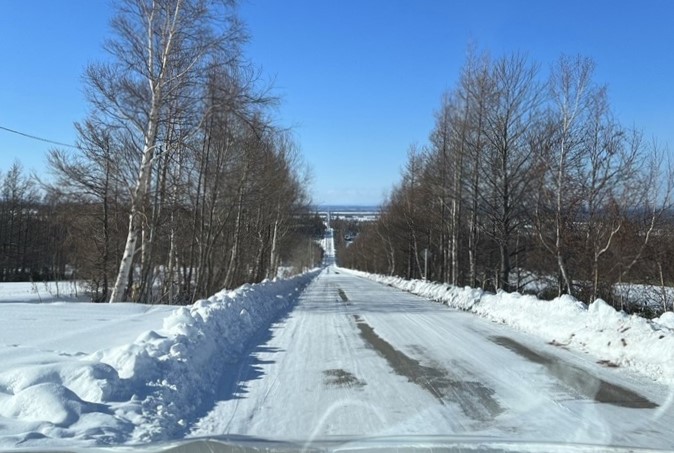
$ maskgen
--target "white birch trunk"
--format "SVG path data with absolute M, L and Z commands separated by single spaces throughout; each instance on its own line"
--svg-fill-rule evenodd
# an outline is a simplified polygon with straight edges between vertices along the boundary
M 275 219 L 273 230 L 271 247 L 270 256 L 270 267 L 268 271 L 268 278 L 272 279 L 276 277 L 278 256 L 277 250 L 278 246 L 278 233 L 279 221 Z
M 116 280 L 111 293 L 110 302 L 120 302 L 124 300 L 126 291 L 126 286 L 131 269 L 134 255 L 136 251 L 139 225 L 142 213 L 142 199 L 144 198 L 146 190 L 146 182 L 151 172 L 153 148 L 147 141 L 144 148 L 142 164 L 140 168 L 138 180 L 132 196 L 132 202 L 131 211 L 129 217 L 129 229 L 125 246 Z M 151 120 L 149 130 L 156 138 L 157 128 L 157 124 Z
M 115 284 L 111 293 L 110 302 L 120 302 L 125 298 L 126 283 L 132 267 L 133 259 L 137 246 L 138 231 L 140 227 L 142 216 L 143 201 L 146 197 L 152 168 L 153 157 L 159 129 L 161 107 L 164 101 L 162 90 L 173 45 L 173 40 L 179 25 L 179 17 L 183 1 L 178 1 L 173 12 L 171 21 L 168 25 L 162 45 L 160 49 L 155 48 L 154 38 L 157 25 L 154 16 L 157 6 L 153 3 L 148 16 L 147 35 L 147 75 L 151 93 L 151 100 L 147 126 L 145 132 L 142 159 L 138 177 L 131 199 L 131 211 L 129 217 L 129 228 L 126 242 Z M 160 64 L 156 66 L 155 59 L 159 55 L 161 56 Z M 160 50 L 160 54 L 156 52 Z

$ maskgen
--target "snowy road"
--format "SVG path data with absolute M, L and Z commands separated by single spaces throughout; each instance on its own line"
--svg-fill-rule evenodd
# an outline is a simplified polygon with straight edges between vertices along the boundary
M 328 267 L 307 287 L 294 310 L 258 337 L 253 348 L 222 380 L 218 400 L 209 414 L 192 424 L 192 436 L 231 434 L 277 439 L 307 440 L 328 438 L 332 436 L 465 435 L 516 440 L 641 445 L 664 448 L 674 447 L 671 429 L 674 419 L 669 389 L 620 370 L 599 365 L 588 356 L 576 354 L 474 316 L 353 275 L 339 268 Z

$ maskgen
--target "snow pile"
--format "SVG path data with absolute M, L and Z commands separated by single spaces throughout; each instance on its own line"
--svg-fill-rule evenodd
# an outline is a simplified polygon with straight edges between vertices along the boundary
M 132 343 L 101 350 L 72 359 L 46 364 L 32 363 L 0 372 L 0 424 L 10 427 L 14 434 L 0 437 L 0 446 L 30 445 L 45 439 L 76 439 L 88 444 L 133 443 L 174 438 L 186 433 L 187 421 L 209 410 L 217 391 L 217 385 L 228 363 L 237 360 L 255 338 L 281 314 L 293 306 L 302 290 L 317 275 L 316 271 L 287 280 L 269 281 L 254 285 L 245 285 L 233 291 L 224 291 L 190 306 L 177 308 L 163 319 L 163 325 L 143 333 Z
M 470 311 L 492 321 L 509 325 L 519 330 L 536 335 L 550 343 L 589 353 L 608 366 L 621 366 L 635 371 L 668 385 L 674 385 L 674 313 L 670 312 L 652 320 L 619 312 L 600 299 L 588 306 L 570 296 L 562 296 L 550 301 L 544 301 L 532 296 L 502 292 L 492 294 L 471 287 L 462 288 L 419 280 L 407 280 L 397 277 L 384 276 L 344 269 L 351 273 L 443 303 L 454 308 Z
M 53 382 L 47 382 L 33 385 L 22 390 L 12 397 L 3 402 L 3 406 L 0 412 L 4 417 L 18 419 L 33 422 L 44 422 L 59 426 L 71 425 L 78 421 L 83 413 L 96 411 L 105 412 L 105 406 L 87 402 L 79 398 L 75 393 L 64 386 Z

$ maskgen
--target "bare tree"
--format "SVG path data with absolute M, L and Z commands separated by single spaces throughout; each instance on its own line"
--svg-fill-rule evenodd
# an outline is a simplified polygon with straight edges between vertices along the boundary
M 56 178 L 54 182 L 46 185 L 50 194 L 82 207 L 79 217 L 84 224 L 78 226 L 74 220 L 70 226 L 79 232 L 80 239 L 75 245 L 79 251 L 77 263 L 80 277 L 87 279 L 92 283 L 93 299 L 97 301 L 108 298 L 115 257 L 115 251 L 118 247 L 119 231 L 117 225 L 120 215 L 126 211 L 124 205 L 127 200 L 120 194 L 122 185 L 126 185 L 120 167 L 120 150 L 115 147 L 116 142 L 112 133 L 93 116 L 82 123 L 75 124 L 78 134 L 79 153 L 75 154 L 56 149 L 51 150 L 48 157 L 50 167 Z M 91 242 L 97 247 L 93 250 L 86 242 Z
M 547 166 L 543 182 L 545 189 L 541 188 L 538 207 L 536 213 L 538 234 L 542 244 L 555 258 L 560 276 L 559 293 L 573 293 L 572 281 L 567 264 L 568 247 L 566 243 L 571 240 L 571 230 L 576 219 L 574 214 L 582 207 L 582 188 L 576 176 L 581 171 L 585 151 L 590 103 L 596 89 L 592 85 L 592 74 L 595 66 L 591 59 L 579 57 L 572 58 L 563 56 L 554 67 L 549 84 L 552 103 L 550 114 L 550 137 L 545 151 L 546 157 L 542 160 Z
M 467 200 L 468 226 L 468 260 L 469 264 L 468 275 L 468 281 L 471 286 L 477 286 L 478 248 L 481 219 L 480 196 L 480 188 L 483 178 L 482 166 L 487 140 L 485 136 L 486 119 L 489 106 L 492 101 L 493 91 L 492 79 L 489 73 L 490 68 L 488 56 L 484 54 L 477 56 L 471 53 L 461 80 L 461 90 L 464 94 L 467 103 L 471 104 L 468 133 L 465 187 L 465 192 Z
M 500 259 L 499 270 L 496 276 L 496 287 L 506 289 L 510 288 L 511 255 L 517 252 L 513 247 L 514 233 L 526 223 L 527 199 L 531 193 L 532 173 L 535 167 L 535 151 L 530 145 L 530 134 L 539 116 L 540 106 L 543 100 L 541 86 L 537 81 L 538 67 L 519 54 L 497 60 L 492 67 L 491 75 L 494 92 L 492 102 L 487 109 L 485 125 L 486 150 L 483 161 L 484 187 L 480 194 L 483 211 L 491 227 L 485 231 L 497 244 Z
M 194 80 L 215 55 L 237 55 L 236 45 L 241 41 L 238 25 L 230 21 L 222 25 L 222 11 L 213 3 L 194 0 L 125 0 L 112 24 L 117 36 L 105 46 L 114 59 L 111 64 L 90 66 L 87 72 L 90 98 L 96 107 L 106 115 L 118 121 L 137 137 L 141 149 L 138 173 L 131 191 L 131 203 L 128 234 L 118 273 L 110 297 L 111 303 L 123 300 L 144 219 L 147 214 L 144 210 L 150 188 L 153 164 L 157 154 L 162 123 L 166 120 L 166 112 L 175 101 L 190 102 L 189 91 Z M 147 237 L 146 247 L 151 247 L 151 241 Z

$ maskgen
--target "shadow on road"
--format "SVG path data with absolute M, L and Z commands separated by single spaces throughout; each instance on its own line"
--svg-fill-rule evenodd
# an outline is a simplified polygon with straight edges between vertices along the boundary
M 219 402 L 246 398 L 248 393 L 247 387 L 249 382 L 263 378 L 265 375 L 264 366 L 275 363 L 273 360 L 263 360 L 258 357 L 262 353 L 274 353 L 285 352 L 281 349 L 267 345 L 272 338 L 277 327 L 287 319 L 292 311 L 297 306 L 297 302 L 287 309 L 283 310 L 276 319 L 265 328 L 260 329 L 243 348 L 243 352 L 237 360 L 233 361 L 224 360 L 218 364 L 212 365 L 219 368 L 218 381 L 211 397 L 203 400 L 202 407 L 195 413 L 194 422 L 200 420 L 215 408 Z M 188 434 L 194 425 L 187 424 L 183 434 Z
M 259 358 L 259 353 L 273 353 L 284 352 L 284 350 L 267 344 L 272 338 L 276 327 L 281 324 L 289 317 L 292 310 L 295 306 L 292 306 L 266 328 L 260 330 L 251 340 L 247 345 L 240 359 L 234 362 L 223 363 L 220 384 L 215 396 L 216 401 L 225 401 L 240 398 L 244 398 L 248 392 L 246 388 L 248 382 L 255 380 L 260 379 L 264 376 L 263 365 L 275 363 L 273 360 L 263 360 Z

